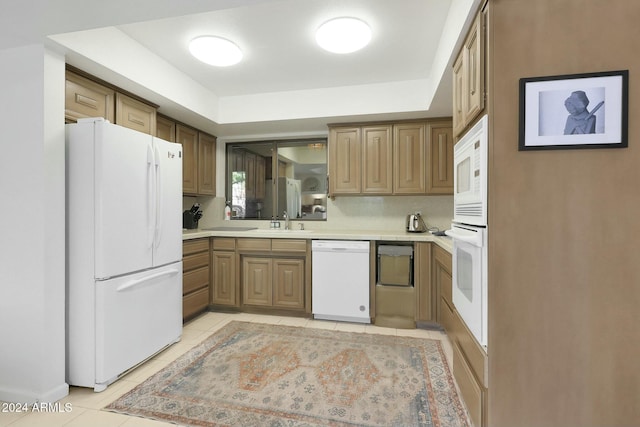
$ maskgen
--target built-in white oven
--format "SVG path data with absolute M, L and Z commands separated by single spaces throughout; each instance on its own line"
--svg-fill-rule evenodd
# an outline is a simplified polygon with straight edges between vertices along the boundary
M 454 149 L 454 221 L 460 223 L 487 226 L 487 168 L 488 120 L 486 114 L 457 142 Z
M 453 304 L 467 326 L 481 345 L 487 347 L 488 306 L 487 265 L 487 211 L 488 119 L 485 114 L 454 146 L 454 216 L 451 228 L 445 232 L 453 239 L 452 269 L 452 284 Z
M 488 310 L 487 297 L 487 228 L 453 223 L 451 229 L 446 231 L 446 234 L 452 237 L 453 243 L 452 268 L 452 296 L 454 306 L 469 329 L 482 346 L 487 347 Z

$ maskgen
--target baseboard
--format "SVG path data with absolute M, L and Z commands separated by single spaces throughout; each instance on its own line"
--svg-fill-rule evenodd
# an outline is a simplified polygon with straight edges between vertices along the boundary
M 55 402 L 63 398 L 69 394 L 69 384 L 64 383 L 42 393 L 36 394 L 31 390 L 22 390 L 11 388 L 0 387 L 0 401 L 17 403 L 30 404 L 38 402 Z
M 442 325 L 436 322 L 428 321 L 417 321 L 416 324 L 416 328 L 421 329 L 432 330 L 436 330 L 444 332 L 444 329 Z

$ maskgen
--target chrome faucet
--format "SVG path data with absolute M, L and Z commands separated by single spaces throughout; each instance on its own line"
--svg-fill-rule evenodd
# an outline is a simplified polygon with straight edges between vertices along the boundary
M 284 226 L 285 230 L 289 230 L 290 226 L 290 220 L 289 216 L 286 211 L 283 211 Z

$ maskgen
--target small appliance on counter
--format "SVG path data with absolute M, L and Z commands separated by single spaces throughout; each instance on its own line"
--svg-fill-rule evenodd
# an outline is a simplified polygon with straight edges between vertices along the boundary
M 411 214 L 407 216 L 406 230 L 409 232 L 422 233 L 428 231 L 425 223 L 421 216 L 421 214 L 416 212 L 415 214 Z
M 203 216 L 203 212 L 200 209 L 200 205 L 196 202 L 190 209 L 183 212 L 183 229 L 198 229 L 198 223 L 199 219 Z

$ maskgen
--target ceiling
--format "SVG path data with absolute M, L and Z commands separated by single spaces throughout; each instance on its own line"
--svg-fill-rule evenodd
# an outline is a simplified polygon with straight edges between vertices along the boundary
M 30 12 L 39 9 L 18 4 L 13 17 L 0 17 L 0 48 L 41 37 L 65 55 L 67 62 L 159 105 L 160 112 L 229 139 L 256 137 L 272 134 L 321 134 L 329 122 L 451 116 L 451 63 L 460 44 L 460 35 L 467 28 L 478 0 L 182 0 L 178 3 L 147 0 L 101 2 L 96 0 L 33 0 L 42 6 L 39 19 Z M 371 43 L 364 50 L 348 55 L 330 54 L 315 45 L 314 31 L 322 22 L 337 16 L 354 16 L 368 22 L 373 32 Z M 234 41 L 244 52 L 244 60 L 235 66 L 218 68 L 201 63 L 188 53 L 187 43 L 198 35 L 217 35 Z M 20 26 L 20 18 L 29 22 Z

